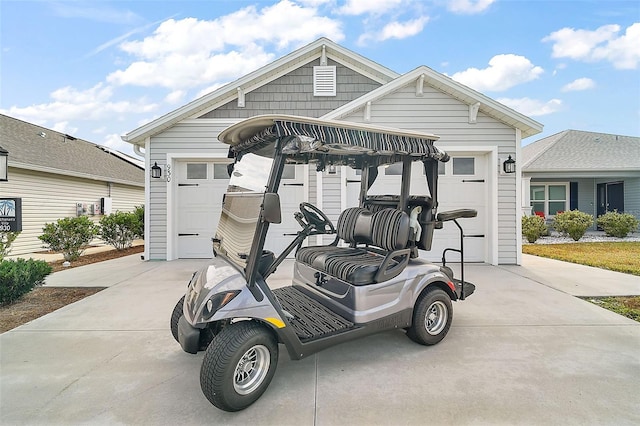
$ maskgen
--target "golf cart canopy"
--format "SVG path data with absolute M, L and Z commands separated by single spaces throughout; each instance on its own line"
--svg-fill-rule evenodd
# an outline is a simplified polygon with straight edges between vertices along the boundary
M 401 161 L 401 157 L 409 155 L 417 160 L 430 158 L 442 161 L 448 161 L 448 155 L 433 145 L 439 136 L 429 134 L 348 122 L 284 115 L 261 115 L 243 121 L 226 129 L 218 137 L 220 141 L 230 145 L 230 157 L 241 158 L 246 152 L 273 158 L 276 141 L 281 139 L 282 153 L 287 157 L 287 163 L 318 163 L 318 169 L 323 170 L 325 165 L 349 165 L 355 168 L 362 168 L 364 156 L 368 159 L 363 163 L 369 166 L 393 163 Z

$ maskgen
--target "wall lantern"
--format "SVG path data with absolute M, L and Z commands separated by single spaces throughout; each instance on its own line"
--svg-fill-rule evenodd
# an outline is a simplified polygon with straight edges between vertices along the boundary
M 161 167 L 157 165 L 157 162 L 154 162 L 154 164 L 151 168 L 151 177 L 155 179 L 160 178 L 162 174 L 162 172 Z
M 511 155 L 509 155 L 507 160 L 504 161 L 503 166 L 504 173 L 510 174 L 511 173 L 515 173 L 516 171 L 516 163 L 514 159 L 512 159 Z
M 0 146 L 0 181 L 8 181 L 8 151 L 6 150 Z

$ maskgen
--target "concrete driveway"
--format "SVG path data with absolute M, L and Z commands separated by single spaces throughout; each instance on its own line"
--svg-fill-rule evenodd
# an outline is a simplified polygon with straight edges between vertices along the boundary
M 0 336 L 0 424 L 97 424 L 176 425 L 222 424 L 325 425 L 524 424 L 640 424 L 640 324 L 595 306 L 550 285 L 554 279 L 571 288 L 582 281 L 597 289 L 594 268 L 581 267 L 563 279 L 563 263 L 540 263 L 528 256 L 523 267 L 470 265 L 466 276 L 477 285 L 477 292 L 466 301 L 454 303 L 454 324 L 445 340 L 432 348 L 413 344 L 401 331 L 388 332 L 331 348 L 301 361 L 290 361 L 282 347 L 276 375 L 265 395 L 252 406 L 239 413 L 224 413 L 210 404 L 200 391 L 199 370 L 203 356 L 184 353 L 169 333 L 169 317 L 192 272 L 205 261 L 140 262 L 138 255 L 53 274 L 47 285 L 108 285 L 106 290 Z M 603 271 L 614 282 L 621 280 L 640 295 L 640 278 Z M 278 271 L 280 282 L 286 282 L 289 268 Z

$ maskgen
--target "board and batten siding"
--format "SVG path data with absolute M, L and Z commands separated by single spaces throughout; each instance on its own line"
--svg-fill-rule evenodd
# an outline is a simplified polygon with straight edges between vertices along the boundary
M 163 169 L 163 175 L 161 179 L 150 179 L 149 190 L 150 203 L 149 210 L 149 227 L 148 256 L 149 260 L 167 260 L 167 186 L 176 182 L 166 182 L 167 174 L 166 167 L 168 154 L 176 154 L 188 159 L 188 154 L 193 154 L 195 159 L 202 155 L 213 154 L 223 156 L 227 156 L 229 146 L 218 141 L 217 137 L 223 130 L 239 121 L 238 119 L 191 119 L 179 123 L 152 137 L 149 146 L 150 166 L 157 162 Z
M 515 155 L 517 142 L 516 129 L 479 112 L 475 124 L 469 124 L 469 109 L 467 105 L 436 89 L 425 85 L 422 96 L 416 96 L 415 82 L 412 82 L 394 92 L 372 102 L 370 110 L 370 123 L 380 125 L 435 134 L 441 137 L 435 145 L 446 151 L 448 146 L 453 146 L 474 151 L 474 147 L 497 146 L 497 156 L 504 161 L 508 155 Z M 516 205 L 516 175 L 499 175 L 497 170 L 489 170 L 489 179 L 497 179 L 497 203 L 498 227 L 497 232 L 498 264 L 517 264 L 517 240 L 520 236 L 520 230 L 516 229 L 519 219 L 520 207 Z M 342 118 L 342 120 L 364 123 L 364 107 Z
M 105 181 L 84 179 L 56 174 L 12 168 L 9 181 L 2 183 L 2 197 L 22 197 L 22 220 L 23 230 L 13 244 L 10 254 L 12 257 L 45 250 L 42 243 L 38 238 L 42 233 L 42 229 L 46 223 L 51 223 L 66 217 L 76 217 L 76 203 L 99 203 L 101 198 L 111 196 L 113 201 L 113 210 L 130 211 L 136 206 L 144 204 L 144 187 L 111 183 Z M 90 219 L 97 223 L 102 215 L 89 215 Z M 98 244 L 103 243 L 97 239 L 93 243 Z

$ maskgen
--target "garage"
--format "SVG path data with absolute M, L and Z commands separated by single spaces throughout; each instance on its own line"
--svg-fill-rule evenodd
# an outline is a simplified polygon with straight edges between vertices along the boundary
M 176 223 L 178 258 L 210 258 L 212 254 L 211 240 L 215 234 L 222 207 L 222 199 L 229 181 L 227 168 L 229 160 L 222 159 L 214 161 L 180 161 L 176 163 L 176 204 L 177 208 Z M 294 238 L 300 228 L 293 215 L 298 210 L 300 202 L 307 200 L 308 179 L 305 178 L 308 166 L 287 165 L 283 174 L 280 193 L 282 212 L 282 223 L 271 225 L 264 250 L 270 250 L 277 254 L 281 253 Z
M 438 212 L 466 208 L 475 208 L 478 212 L 477 218 L 463 219 L 459 221 L 465 231 L 465 261 L 482 262 L 486 261 L 487 207 L 488 190 L 486 181 L 488 161 L 487 154 L 467 152 L 460 152 L 452 156 L 449 162 L 439 164 L 439 190 L 438 195 L 439 203 Z M 445 222 L 443 228 L 435 231 L 432 248 L 429 252 L 421 251 L 421 257 L 433 261 L 440 261 L 443 250 L 448 247 L 459 248 L 459 230 L 453 222 Z M 369 195 L 382 194 L 399 195 L 402 170 L 401 163 L 379 168 L 377 179 L 369 191 Z M 347 199 L 348 207 L 357 206 L 360 187 L 360 176 L 358 171 L 345 167 Z M 429 193 L 423 168 L 414 162 L 412 169 L 412 181 L 410 193 L 414 195 L 424 195 Z M 459 261 L 459 255 L 455 252 L 447 254 L 447 260 Z

